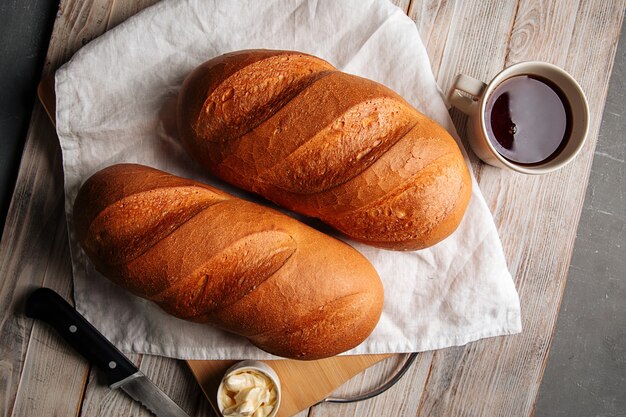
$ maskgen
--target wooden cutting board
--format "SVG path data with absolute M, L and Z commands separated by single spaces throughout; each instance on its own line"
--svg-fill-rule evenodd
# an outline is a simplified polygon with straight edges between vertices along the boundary
M 278 375 L 281 382 L 281 391 L 282 397 L 281 404 L 277 417 L 289 417 L 315 404 L 326 397 L 342 384 L 367 368 L 392 355 L 358 355 L 354 356 L 335 357 L 314 361 L 276 360 L 263 361 L 274 369 Z M 214 408 L 217 410 L 216 394 L 221 378 L 226 370 L 237 361 L 211 360 L 191 360 L 187 362 L 200 386 Z
M 313 361 L 279 360 L 264 361 L 274 369 L 280 378 L 282 399 L 280 409 L 276 417 L 289 417 L 315 404 L 326 397 L 345 382 L 374 364 L 392 355 L 362 355 L 335 357 Z M 196 379 L 213 407 L 217 411 L 216 394 L 217 388 L 224 373 L 236 361 L 220 360 L 189 360 L 187 362 Z M 40 82 L 38 89 L 38 96 L 52 122 L 55 123 L 55 94 L 53 78 L 46 78 Z

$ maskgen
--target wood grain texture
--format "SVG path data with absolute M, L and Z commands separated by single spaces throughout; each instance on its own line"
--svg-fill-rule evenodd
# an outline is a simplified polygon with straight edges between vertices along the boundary
M 409 8 L 411 1 L 412 0 L 390 0 L 391 2 L 392 3 L 402 10 L 402 11 L 407 12 Z
M 140 370 L 146 374 L 157 386 L 163 390 L 179 405 L 192 416 L 206 416 L 206 409 L 203 405 L 207 402 L 201 392 L 199 387 L 190 372 L 182 361 L 177 361 L 162 357 L 146 355 L 129 355 L 129 359 L 139 366 Z M 89 377 L 80 416 L 106 416 L 133 417 L 137 416 L 148 417 L 153 415 L 138 403 L 122 392 L 110 390 L 102 381 L 98 381 L 99 377 L 98 373 L 92 372 Z
M 455 5 L 459 2 L 443 0 L 439 1 L 412 1 L 407 13 L 415 22 L 423 43 L 427 50 L 430 60 L 433 73 L 436 77 L 438 76 L 447 42 L 450 35 L 454 28 L 451 21 L 455 11 Z
M 72 349 L 50 327 L 35 322 L 31 335 L 26 356 L 24 369 L 18 391 L 13 415 L 27 417 L 37 415 L 76 415 L 81 404 L 84 387 L 89 370 L 89 364 Z M 50 256 L 42 285 L 53 288 L 62 294 L 71 295 L 71 280 L 66 279 L 71 276 L 71 266 L 66 247 L 68 245 L 66 225 L 62 215 L 52 243 L 54 253 Z M 58 207 L 59 212 L 64 212 L 62 203 Z M 63 380 L 63 384 L 56 383 Z
M 276 417 L 289 417 L 313 405 L 325 398 L 344 382 L 374 364 L 392 355 L 357 355 L 355 356 L 334 357 L 312 361 L 278 360 L 265 361 L 277 374 L 281 383 L 281 404 Z M 223 375 L 236 361 L 209 361 L 195 360 L 187 363 L 204 392 L 217 410 L 217 404 L 216 393 Z
M 64 342 L 46 326 L 32 321 L 23 315 L 25 297 L 32 289 L 43 285 L 53 288 L 67 299 L 71 299 L 71 268 L 64 210 L 63 181 L 60 151 L 56 134 L 41 106 L 36 104 L 31 120 L 14 193 L 0 245 L 0 273 L 3 278 L 0 286 L 0 416 L 80 415 L 84 392 L 88 394 L 95 384 L 86 385 L 90 369 L 87 363 L 66 346 Z M 78 49 L 107 29 L 107 22 L 115 23 L 135 12 L 139 6 L 146 6 L 153 2 L 135 2 L 132 8 L 113 7 L 115 2 L 62 1 L 53 31 L 42 77 L 48 77 Z M 197 403 L 200 395 L 187 370 L 174 360 L 168 360 L 168 374 L 177 369 L 176 378 L 169 378 L 171 387 L 192 386 L 196 393 L 190 397 Z M 122 18 L 116 18 L 118 9 L 128 14 Z
M 415 415 L 421 401 L 424 384 L 428 380 L 433 352 L 425 352 L 419 354 L 415 362 L 404 377 L 395 385 L 386 392 L 375 398 L 358 403 L 344 404 L 321 404 L 311 408 L 310 417 L 357 416 L 361 417 L 390 416 L 410 416 Z M 403 355 L 396 355 L 368 369 L 348 382 L 333 394 L 333 397 L 351 397 L 361 393 L 367 392 L 383 383 L 396 372 L 403 360 Z
M 511 270 L 521 297 L 523 333 L 512 337 L 485 340 L 460 348 L 444 350 L 435 354 L 433 369 L 420 415 L 499 415 L 514 416 L 531 414 L 542 376 L 562 295 L 589 171 L 590 154 L 595 144 L 610 72 L 615 45 L 621 23 L 623 3 L 587 2 L 580 8 L 573 2 L 521 2 L 515 7 L 508 44 L 503 55 L 499 48 L 489 61 L 501 62 L 506 66 L 525 60 L 540 59 L 561 65 L 577 79 L 587 93 L 592 111 L 589 141 L 582 155 L 572 164 L 556 173 L 540 177 L 523 176 L 484 166 L 480 172 L 479 183 L 493 213 Z M 440 85 L 447 86 L 455 72 L 461 72 L 487 80 L 502 68 L 470 67 L 454 72 L 446 68 L 447 76 L 439 77 Z M 463 57 L 468 61 L 485 62 L 483 53 Z M 578 38 L 581 43 L 576 44 L 576 32 L 585 32 L 584 37 Z M 456 116 L 455 123 L 461 126 L 465 118 Z M 452 63 L 444 58 L 444 62 L 451 67 Z M 472 15 L 471 21 L 481 16 Z M 483 26 L 489 22 L 474 23 Z M 486 49 L 493 52 L 493 45 Z M 482 401 L 470 401 L 478 397 Z
M 2 264 L 0 270 L 2 275 L 1 298 L 0 356 L 2 364 L 2 378 L 7 384 L 0 384 L 2 391 L 0 404 L 3 408 L 4 415 L 32 415 L 32 410 L 64 408 L 58 399 L 65 395 L 69 397 L 67 404 L 71 404 L 74 396 L 79 401 L 82 390 L 82 374 L 86 373 L 87 366 L 59 346 L 59 342 L 51 331 L 36 323 L 31 337 L 32 321 L 23 315 L 25 297 L 35 287 L 45 285 L 54 289 L 68 299 L 71 293 L 71 268 L 69 262 L 67 235 L 64 218 L 64 204 L 60 155 L 54 132 L 41 107 L 37 106 L 33 114 L 14 195 L 0 249 Z M 68 383 L 55 386 L 51 400 L 56 400 L 41 408 L 37 405 L 40 399 L 34 394 L 41 388 L 63 374 Z M 45 366 L 38 366 L 41 357 L 46 358 Z M 15 396 L 21 399 L 14 408 Z M 64 373 L 69 369 L 75 373 L 71 375 Z
M 551 340 L 576 231 L 625 4 L 621 1 L 505 1 L 463 2 L 459 0 L 394 1 L 415 20 L 431 59 L 434 74 L 445 92 L 456 74 L 461 72 L 487 81 L 508 64 L 530 59 L 548 60 L 567 69 L 580 83 L 588 96 L 591 112 L 590 140 L 574 163 L 555 173 L 540 177 L 526 177 L 483 165 L 470 153 L 470 159 L 501 236 L 509 265 L 521 295 L 524 332 L 520 335 L 483 340 L 461 347 L 423 353 L 401 382 L 382 396 L 359 404 L 317 406 L 298 415 L 419 416 L 526 416 L 531 415 Z M 38 416 L 57 415 L 145 415 L 124 397 L 99 386 L 86 363 L 66 349 L 60 340 L 47 327 L 34 324 L 22 315 L 24 295 L 35 286 L 47 284 L 69 299 L 71 292 L 69 257 L 63 210 L 63 192 L 59 150 L 55 134 L 40 106 L 34 108 L 15 191 L 0 247 L 0 385 L 0 415 Z M 50 74 L 84 44 L 153 1 L 61 1 L 43 75 Z M 137 355 L 141 368 L 193 415 L 214 415 L 192 380 L 191 374 L 180 361 Z M 370 387 L 398 366 L 391 359 L 374 367 L 345 384 L 340 393 L 353 393 Z M 458 112 L 451 111 L 460 135 L 464 136 L 466 118 Z

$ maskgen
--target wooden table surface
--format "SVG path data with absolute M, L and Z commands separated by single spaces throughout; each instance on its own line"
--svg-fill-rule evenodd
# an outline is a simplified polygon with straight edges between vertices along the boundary
M 463 346 L 422 353 L 407 375 L 391 390 L 375 399 L 351 405 L 317 405 L 298 416 L 531 416 L 533 410 L 553 334 L 591 166 L 625 4 L 624 0 L 506 0 L 463 1 L 459 0 L 395 0 L 415 22 L 426 45 L 438 83 L 446 92 L 457 72 L 488 80 L 505 67 L 524 60 L 544 60 L 563 67 L 579 81 L 588 98 L 591 113 L 588 143 L 575 161 L 556 173 L 534 177 L 511 173 L 482 164 L 470 153 L 472 167 L 494 217 L 521 300 L 523 332 L 519 335 L 486 339 Z M 0 248 L 0 416 L 140 416 L 149 414 L 134 402 L 102 385 L 97 373 L 46 326 L 24 317 L 24 296 L 34 287 L 46 285 L 71 300 L 72 289 L 71 270 L 64 212 L 63 181 L 60 151 L 54 130 L 40 104 L 34 107 L 19 173 Z M 50 75 L 86 43 L 154 2 L 154 0 L 61 0 L 42 76 Z M 153 356 L 134 355 L 130 358 L 192 416 L 214 415 L 183 361 Z M 399 362 L 394 357 L 364 372 L 343 386 L 337 394 L 350 394 L 372 387 L 385 378 Z M 465 134 L 466 118 L 454 109 L 451 114 L 462 138 Z

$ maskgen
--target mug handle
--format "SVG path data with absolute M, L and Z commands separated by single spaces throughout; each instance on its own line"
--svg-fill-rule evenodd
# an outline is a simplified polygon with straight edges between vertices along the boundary
M 448 101 L 452 106 L 456 107 L 464 113 L 471 116 L 478 112 L 478 103 L 487 85 L 481 81 L 469 76 L 462 74 L 458 74 L 450 90 L 448 97 Z M 466 93 L 466 95 L 460 93 L 462 92 Z

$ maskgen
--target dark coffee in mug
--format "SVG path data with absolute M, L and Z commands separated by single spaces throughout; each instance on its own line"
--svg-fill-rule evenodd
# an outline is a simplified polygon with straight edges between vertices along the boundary
M 565 95 L 555 84 L 544 78 L 532 75 L 518 75 L 507 79 L 497 86 L 486 103 L 485 122 L 488 138 L 494 147 L 504 158 L 519 164 L 534 164 L 546 162 L 558 155 L 567 143 L 572 127 L 572 113 Z

